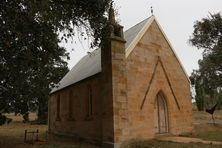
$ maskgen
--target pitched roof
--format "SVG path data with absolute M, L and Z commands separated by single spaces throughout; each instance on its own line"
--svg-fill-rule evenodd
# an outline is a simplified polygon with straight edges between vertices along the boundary
M 53 88 L 51 92 L 52 93 L 53 93 L 66 87 L 84 79 L 91 76 L 96 74 L 100 72 L 101 72 L 102 68 L 101 67 L 101 53 L 100 49 L 98 49 L 89 54 L 84 56 L 69 72 L 62 78 L 57 87 Z
M 62 78 L 57 87 L 53 88 L 54 89 L 50 92 L 53 93 L 64 88 L 82 80 L 89 77 L 101 72 L 102 71 L 101 62 L 101 50 L 102 49 L 98 48 L 91 53 L 85 56 Z M 156 17 L 152 16 L 148 18 L 139 23 L 125 31 L 124 33 L 124 37 L 126 41 L 125 47 L 126 53 L 126 58 L 130 54 L 136 45 L 142 37 L 151 24 L 155 19 L 155 18 Z M 166 37 L 166 36 L 160 26 L 159 26 L 164 36 L 168 42 L 172 49 L 173 49 L 171 45 Z M 180 64 L 181 64 L 176 54 L 173 50 L 173 52 L 177 58 Z M 182 67 L 187 77 L 187 75 L 182 65 L 180 66 Z M 158 22 L 156 23 L 159 25 Z
M 53 93 L 66 87 L 82 80 L 89 77 L 94 75 L 102 71 L 101 64 L 101 49 L 99 48 L 95 50 L 92 53 L 85 56 L 65 75 L 59 83 L 57 87 L 53 88 L 54 89 L 50 92 Z M 147 23 L 148 22 L 149 22 L 151 17 L 149 18 L 148 18 L 134 26 L 124 32 L 124 37 L 126 41 L 125 47 L 126 51 L 128 48 L 132 43 Z
M 146 19 L 141 22 L 130 28 L 124 32 L 124 38 L 126 41 L 125 46 L 126 51 L 130 46 L 140 33 L 146 25 L 147 23 L 152 21 L 152 17 L 150 17 Z

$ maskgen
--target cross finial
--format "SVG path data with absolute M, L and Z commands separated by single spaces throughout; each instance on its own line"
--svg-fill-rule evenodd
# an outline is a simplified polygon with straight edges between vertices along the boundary
M 151 7 L 151 13 L 153 16 L 153 7 L 151 5 L 150 9 Z

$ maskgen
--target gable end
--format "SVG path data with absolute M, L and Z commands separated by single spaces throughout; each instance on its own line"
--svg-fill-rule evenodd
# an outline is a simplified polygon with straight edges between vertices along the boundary
M 138 43 L 144 35 L 154 21 L 156 22 L 163 36 L 167 42 L 174 55 L 175 56 L 177 61 L 178 61 L 180 66 L 186 77 L 188 82 L 190 83 L 189 77 L 187 73 L 186 72 L 185 68 L 183 67 L 182 63 L 176 53 L 172 45 L 164 32 L 162 28 L 156 19 L 155 16 L 152 16 L 150 19 L 141 30 L 139 33 L 131 43 L 129 47 L 126 49 L 126 53 L 125 57 L 127 58 L 134 49 Z

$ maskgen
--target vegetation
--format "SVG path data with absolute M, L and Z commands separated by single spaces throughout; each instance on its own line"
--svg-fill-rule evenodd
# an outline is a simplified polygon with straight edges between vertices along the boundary
M 214 104 L 219 103 L 218 107 L 222 107 L 222 50 L 222 17 L 220 13 L 219 13 L 212 15 L 211 13 L 208 18 L 204 18 L 200 21 L 196 21 L 194 27 L 194 31 L 192 36 L 190 39 L 190 43 L 194 46 L 195 46 L 199 49 L 204 49 L 203 55 L 203 59 L 198 61 L 199 65 L 199 69 L 194 71 L 193 72 L 191 76 L 191 81 L 194 86 L 195 84 L 196 93 L 196 97 L 195 97 L 198 109 L 203 110 L 204 108 L 208 108 L 213 106 Z
M 58 45 L 62 40 L 66 40 L 74 36 L 78 33 L 84 35 L 81 30 L 82 26 L 86 29 L 86 35 L 94 37 L 92 44 L 94 46 L 98 44 L 101 37 L 101 30 L 106 22 L 106 19 L 104 15 L 110 3 L 110 0 L 65 0 L 61 1 L 51 0 L 0 0 L 0 74 L 0 114 L 4 112 L 13 112 L 22 114 L 25 120 L 28 120 L 28 115 L 30 111 L 38 109 L 38 119 L 45 122 L 47 114 L 47 101 L 48 95 L 51 90 L 65 74 L 68 70 L 66 62 L 69 58 L 68 54 L 65 49 Z M 0 121 L 4 122 L 5 117 Z M 61 38 L 58 37 L 62 34 Z

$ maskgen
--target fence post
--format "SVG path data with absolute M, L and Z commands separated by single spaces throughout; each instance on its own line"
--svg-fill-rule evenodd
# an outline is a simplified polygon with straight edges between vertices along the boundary
M 38 133 L 39 135 L 39 130 L 37 128 L 36 135 L 36 141 L 38 141 L 38 137 L 39 139 L 38 135 L 39 137 Z

